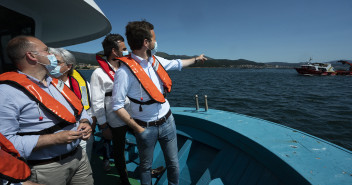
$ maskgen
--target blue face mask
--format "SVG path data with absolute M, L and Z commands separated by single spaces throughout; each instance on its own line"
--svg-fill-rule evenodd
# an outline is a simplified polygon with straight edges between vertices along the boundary
M 57 66 L 54 70 L 50 71 L 50 75 L 51 75 L 56 78 L 57 78 L 63 75 L 64 74 L 60 72 L 61 66 Z
M 56 78 L 60 77 L 63 74 L 61 73 L 60 72 L 61 66 L 59 66 L 56 58 L 55 55 L 51 54 L 52 55 L 47 55 L 48 60 L 49 58 L 50 64 L 43 64 L 39 62 L 38 63 L 45 66 L 45 67 L 48 71 L 50 74 L 51 75 Z
M 129 52 L 127 51 L 122 51 L 122 55 L 124 56 L 129 55 Z

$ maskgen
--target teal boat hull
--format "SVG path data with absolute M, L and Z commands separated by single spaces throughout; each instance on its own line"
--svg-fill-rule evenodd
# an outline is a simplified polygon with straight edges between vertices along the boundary
M 193 108 L 173 107 L 172 111 L 176 121 L 179 154 L 180 172 L 180 184 L 184 185 L 189 184 L 210 184 L 214 185 L 229 184 L 259 184 L 268 185 L 283 184 L 287 185 L 294 184 L 302 185 L 307 184 L 352 184 L 352 152 L 329 142 L 300 131 L 278 124 L 260 119 L 230 112 L 210 109 L 206 111 L 197 111 Z M 126 153 L 128 172 L 138 174 L 138 167 L 139 159 L 134 137 L 128 134 Z M 159 144 L 157 144 L 154 154 L 153 168 L 165 165 L 163 155 Z M 157 178 L 153 178 L 153 184 L 167 184 L 166 172 Z

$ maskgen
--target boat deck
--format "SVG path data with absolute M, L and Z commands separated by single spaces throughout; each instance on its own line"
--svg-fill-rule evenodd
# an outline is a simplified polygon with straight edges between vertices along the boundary
M 178 132 L 178 141 L 180 168 L 180 184 L 210 184 L 214 185 L 229 184 L 323 184 L 352 184 L 352 152 L 328 142 L 297 130 L 267 121 L 230 112 L 215 110 L 199 111 L 189 108 L 172 108 L 173 114 L 175 118 Z M 138 184 L 137 167 L 139 161 L 133 135 L 129 135 L 126 156 L 131 182 Z M 165 165 L 160 146 L 157 144 L 154 154 L 153 168 Z M 113 178 L 113 174 L 103 172 L 103 183 L 95 177 L 96 184 L 110 184 L 105 181 Z M 153 184 L 167 184 L 166 172 L 158 178 L 153 178 Z M 94 173 L 98 170 L 93 165 Z M 99 168 L 102 172 L 102 163 Z M 118 179 L 115 177 L 114 185 Z

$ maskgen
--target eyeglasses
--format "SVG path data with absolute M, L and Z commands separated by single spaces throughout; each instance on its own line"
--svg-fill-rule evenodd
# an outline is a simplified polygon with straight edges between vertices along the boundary
M 51 54 L 47 49 L 43 51 L 28 51 L 35 54 L 40 55 L 39 53 L 42 52 L 44 52 L 50 55 Z M 43 56 L 43 55 L 42 54 L 42 56 Z
M 64 63 L 65 64 L 67 64 L 63 61 L 57 60 L 57 64 L 60 65 Z
M 40 55 L 39 53 L 42 52 L 44 52 L 50 55 L 51 54 L 48 49 L 47 47 L 45 50 L 41 51 L 28 51 L 28 52 L 38 55 Z M 27 55 L 25 54 L 22 56 L 24 57 Z M 41 55 L 41 56 L 45 56 L 43 55 Z M 26 53 L 27 53 L 27 52 L 26 51 Z

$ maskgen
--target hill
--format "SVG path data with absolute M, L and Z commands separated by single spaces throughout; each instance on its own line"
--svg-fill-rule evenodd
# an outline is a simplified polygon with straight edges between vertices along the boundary
M 291 68 L 298 67 L 303 64 L 306 64 L 307 62 L 296 63 L 276 62 L 259 63 L 257 62 L 244 59 L 231 60 L 225 59 L 216 59 L 206 56 L 209 60 L 203 64 L 199 63 L 189 66 L 192 67 L 215 67 L 238 68 Z M 70 51 L 76 58 L 77 63 L 81 66 L 88 66 L 86 65 L 96 66 L 98 65 L 95 58 L 96 53 L 87 53 L 72 51 Z M 171 55 L 164 52 L 157 52 L 156 55 L 162 57 L 166 59 L 187 59 L 196 57 L 196 55 L 192 56 L 182 55 Z M 334 67 L 339 69 L 342 68 L 347 68 L 336 60 L 335 61 L 325 62 L 323 63 L 331 63 Z M 101 54 L 104 52 L 100 51 L 99 53 Z
M 164 58 L 167 59 L 171 60 L 172 59 L 187 59 L 196 57 L 197 55 L 192 56 L 182 55 L 171 55 L 164 52 L 157 52 L 156 55 Z M 210 60 L 212 60 L 214 59 L 207 56 L 204 56 Z

